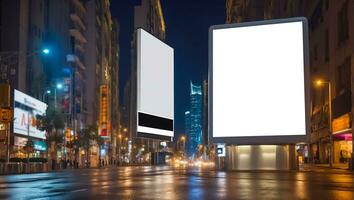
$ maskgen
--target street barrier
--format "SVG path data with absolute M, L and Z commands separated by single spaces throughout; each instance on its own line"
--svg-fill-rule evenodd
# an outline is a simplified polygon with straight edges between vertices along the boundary
M 47 172 L 48 171 L 48 167 L 47 163 L 31 163 L 28 165 L 25 163 L 11 163 L 5 164 L 7 163 L 1 163 L 0 166 L 0 175 L 13 174 L 35 173 Z

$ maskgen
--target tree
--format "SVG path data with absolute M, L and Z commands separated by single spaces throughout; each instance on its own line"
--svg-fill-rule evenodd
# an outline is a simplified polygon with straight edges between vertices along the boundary
M 78 132 L 78 137 L 76 141 L 75 139 L 75 144 L 79 149 L 80 147 L 84 149 L 86 153 L 86 160 L 88 163 L 89 159 L 89 150 L 93 140 L 94 142 L 97 138 L 96 139 L 97 133 L 97 128 L 93 126 L 89 126 L 89 127 L 82 129 Z
M 48 150 L 53 144 L 53 148 L 54 154 L 52 157 L 52 159 L 56 160 L 57 152 L 57 145 L 62 143 L 63 141 L 63 136 L 62 132 L 59 131 L 63 129 L 64 129 L 64 116 L 60 111 L 55 108 L 49 107 L 47 110 L 45 115 L 43 116 L 38 115 L 36 116 L 37 120 L 37 125 L 40 130 L 45 131 L 46 131 L 47 144 Z

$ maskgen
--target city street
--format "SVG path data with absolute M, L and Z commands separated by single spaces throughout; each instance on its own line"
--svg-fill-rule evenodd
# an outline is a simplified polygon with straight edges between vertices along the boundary
M 107 167 L 109 168 L 93 169 L 67 170 L 62 172 L 18 175 L 0 176 L 0 199 L 7 199 L 120 199 L 333 199 L 354 199 L 354 178 L 353 174 L 346 171 L 328 171 L 324 170 L 308 173 L 310 172 L 263 171 L 255 172 L 245 171 L 229 172 L 192 169 L 175 169 L 168 167 Z

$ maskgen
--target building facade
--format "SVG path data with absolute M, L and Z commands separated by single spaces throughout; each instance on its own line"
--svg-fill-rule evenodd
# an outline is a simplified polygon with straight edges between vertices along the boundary
M 310 63 L 311 81 L 322 80 L 328 82 L 321 86 L 312 84 L 311 89 L 311 136 L 309 141 L 310 145 L 308 152 L 312 161 L 318 163 L 345 163 L 349 162 L 352 156 L 353 148 L 352 126 L 353 100 L 352 91 L 353 42 L 354 30 L 352 25 L 353 19 L 353 2 L 348 0 L 333 1 L 327 0 L 304 1 L 300 0 L 296 1 L 290 0 L 286 1 L 270 0 L 261 1 L 243 0 L 227 0 L 226 5 L 227 23 L 236 23 L 244 21 L 281 18 L 286 17 L 304 16 L 308 19 L 309 29 Z M 329 104 L 333 108 L 329 111 Z M 332 92 L 329 95 L 329 86 Z M 259 14 L 251 14 L 255 12 Z
M 186 126 L 187 126 L 189 122 L 188 135 L 186 132 L 187 138 L 187 152 L 188 156 L 193 158 L 196 154 L 197 149 L 199 145 L 201 145 L 203 140 L 202 127 L 202 89 L 200 85 L 194 85 L 191 81 L 190 86 L 190 111 L 189 116 L 190 122 L 186 121 Z M 188 119 L 186 116 L 186 120 Z
M 129 99 L 128 106 L 125 102 L 124 108 L 129 114 L 125 114 L 129 119 L 125 120 L 127 125 L 126 130 L 126 134 L 128 138 L 129 146 L 139 149 L 143 148 L 145 152 L 133 152 L 134 148 L 128 148 L 128 152 L 130 160 L 134 157 L 135 161 L 142 159 L 136 157 L 143 157 L 148 158 L 149 153 L 154 151 L 158 151 L 160 146 L 159 141 L 150 139 L 136 137 L 137 129 L 137 104 L 136 106 L 137 98 L 137 65 L 136 32 L 137 28 L 142 28 L 156 37 L 163 41 L 165 40 L 166 29 L 165 24 L 164 17 L 161 5 L 160 0 L 142 0 L 140 5 L 134 6 L 134 29 L 133 38 L 131 42 L 131 63 L 130 78 L 127 82 L 125 88 L 128 90 L 123 93 L 126 95 L 130 95 L 129 98 L 125 97 L 123 99 Z
M 321 163 L 329 163 L 332 155 L 332 163 L 348 163 L 351 157 L 353 149 L 352 128 L 352 112 L 353 108 L 352 103 L 352 78 L 353 54 L 354 30 L 352 25 L 353 21 L 353 12 L 351 8 L 354 6 L 352 1 L 340 0 L 342 1 L 316 1 L 306 2 L 306 16 L 308 16 L 310 33 L 310 53 L 311 73 L 314 80 L 326 80 L 330 82 L 330 85 L 316 86 L 312 86 L 312 102 L 311 151 L 316 162 Z M 329 119 L 330 112 L 332 117 L 331 126 L 329 126 Z M 330 99 L 328 87 L 331 87 L 331 94 Z M 329 113 L 329 101 L 331 104 L 332 109 Z

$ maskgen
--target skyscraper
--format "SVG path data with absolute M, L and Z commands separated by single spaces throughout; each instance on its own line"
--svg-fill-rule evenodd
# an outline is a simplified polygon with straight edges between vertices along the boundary
M 188 122 L 186 116 L 186 128 L 189 123 L 189 124 L 187 136 L 187 152 L 189 157 L 193 157 L 195 154 L 197 148 L 202 142 L 202 90 L 200 85 L 194 85 L 191 81 L 190 86 L 190 109 L 189 113 L 190 117 L 190 121 Z

